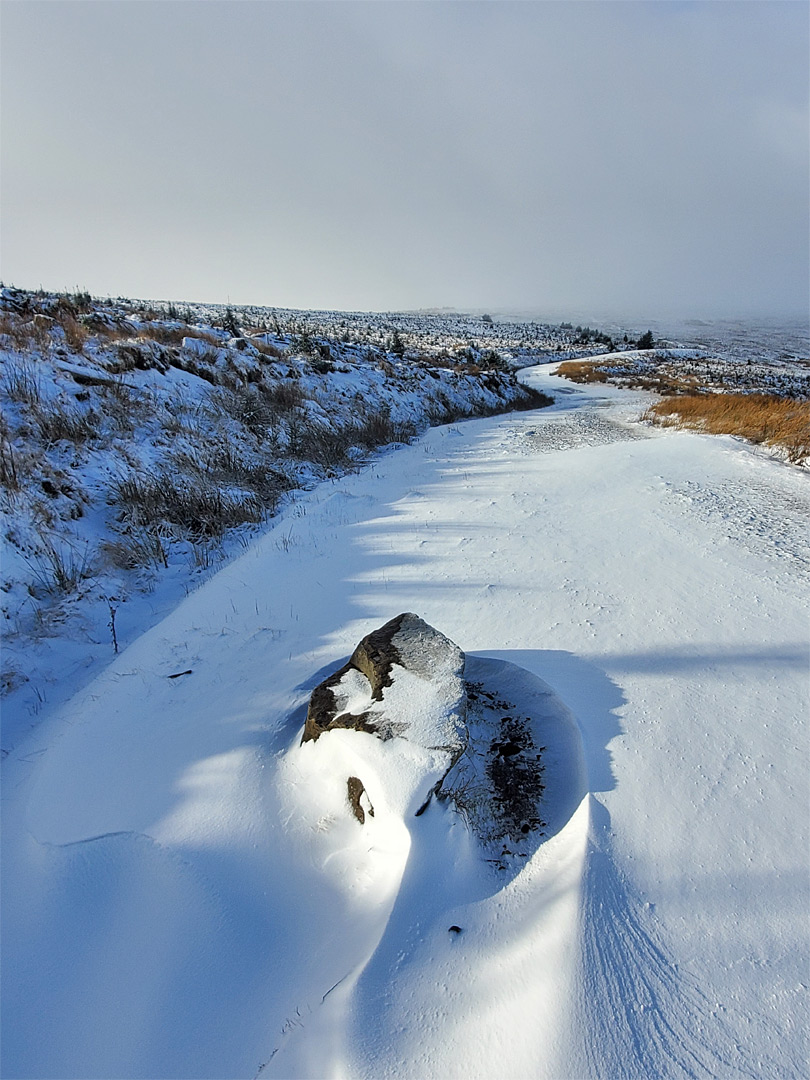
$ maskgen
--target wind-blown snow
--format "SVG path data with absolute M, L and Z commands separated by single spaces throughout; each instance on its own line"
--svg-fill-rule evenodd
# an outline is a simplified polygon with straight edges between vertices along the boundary
M 604 386 L 576 388 L 534 368 L 524 378 L 559 397 L 553 409 L 438 428 L 366 469 L 304 494 L 275 527 L 135 643 L 4 762 L 3 1075 L 19 1077 L 590 1077 L 802 1077 L 807 1059 L 808 590 L 800 572 L 809 502 L 806 476 L 730 439 L 648 429 L 633 423 L 648 399 Z M 347 730 L 298 746 L 309 692 L 369 630 L 406 609 L 417 613 L 464 649 L 474 677 L 534 718 L 546 744 L 546 829 L 531 856 L 500 871 L 486 863 L 460 815 L 435 800 L 419 819 L 403 812 L 383 743 Z M 342 767 L 361 761 L 375 816 L 360 826 L 330 771 L 330 751 Z

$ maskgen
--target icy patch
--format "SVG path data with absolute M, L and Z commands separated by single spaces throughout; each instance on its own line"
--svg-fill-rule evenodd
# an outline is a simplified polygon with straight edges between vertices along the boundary
M 519 431 L 515 435 L 530 452 L 541 453 L 551 453 L 579 449 L 585 447 L 604 446 L 619 442 L 647 439 L 652 437 L 649 431 L 639 426 L 619 423 L 595 411 L 570 411 L 560 418 L 553 416 L 543 417 L 542 423 Z

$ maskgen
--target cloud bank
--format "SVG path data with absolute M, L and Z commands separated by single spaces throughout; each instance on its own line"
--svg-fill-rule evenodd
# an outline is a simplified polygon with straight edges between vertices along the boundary
M 592 309 L 654 315 L 779 314 L 806 311 L 808 296 L 808 8 L 794 3 L 151 3 L 6 3 L 2 17 L 2 277 L 7 283 L 154 297 L 378 310 L 434 306 L 552 311 Z

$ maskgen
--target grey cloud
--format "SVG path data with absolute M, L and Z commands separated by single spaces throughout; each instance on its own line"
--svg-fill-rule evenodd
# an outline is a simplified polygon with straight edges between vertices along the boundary
M 20 285 L 83 286 L 97 292 L 307 306 L 379 309 L 435 305 L 694 314 L 805 311 L 808 287 L 808 9 L 793 3 L 518 4 L 85 3 L 5 5 L 2 46 L 2 275 Z

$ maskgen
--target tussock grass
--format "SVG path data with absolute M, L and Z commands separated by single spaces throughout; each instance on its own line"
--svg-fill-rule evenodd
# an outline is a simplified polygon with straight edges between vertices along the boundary
M 110 380 L 100 384 L 98 390 L 101 399 L 100 406 L 105 422 L 105 427 L 121 434 L 132 434 L 137 425 L 159 409 L 159 399 L 153 394 L 141 391 L 126 383 L 120 375 L 116 375 Z
M 34 349 L 46 350 L 50 343 L 49 328 L 50 324 L 56 325 L 55 321 L 40 315 L 35 315 L 32 320 L 9 312 L 3 312 L 0 316 L 0 336 L 8 338 L 12 346 L 19 351 L 26 351 Z
M 85 326 L 70 314 L 66 313 L 62 316 L 61 324 L 68 347 L 75 353 L 82 353 L 89 336 L 89 332 L 86 326 Z
M 9 440 L 5 430 L 0 430 L 0 486 L 9 492 L 16 492 L 20 490 L 20 476 L 14 449 Z
M 139 328 L 136 335 L 139 340 L 150 340 L 166 346 L 180 346 L 184 338 L 195 338 L 202 341 L 215 348 L 223 344 L 221 340 L 213 333 L 196 327 L 186 325 L 176 326 L 156 322 L 142 324 Z
M 263 340 L 259 337 L 251 337 L 247 340 L 264 356 L 273 359 L 281 359 L 287 355 L 284 350 L 270 343 Z
M 54 538 L 40 533 L 41 549 L 28 560 L 36 583 L 40 589 L 48 593 L 67 595 L 76 591 L 83 580 L 91 576 L 92 570 L 90 565 L 89 544 L 85 544 L 83 550 L 69 542 L 58 543 Z
M 276 409 L 279 414 L 289 413 L 300 407 L 306 399 L 306 395 L 304 391 L 296 382 L 287 380 L 276 383 L 263 384 L 260 391 L 270 406 Z
M 164 346 L 179 346 L 184 338 L 203 336 L 193 332 L 190 327 L 167 326 L 161 323 L 151 322 L 140 325 L 135 336 L 140 341 L 153 341 Z M 214 345 L 214 339 L 212 335 L 206 335 L 204 339 Z
M 34 411 L 34 417 L 41 438 L 45 444 L 52 444 L 64 440 L 79 444 L 99 436 L 99 417 L 93 410 L 81 411 L 61 401 L 57 400 L 49 402 L 42 401 Z
M 18 364 L 8 363 L 3 370 L 3 387 L 10 400 L 16 403 L 31 406 L 38 405 L 41 399 L 41 389 L 40 382 L 31 364 L 24 361 Z
M 150 529 L 136 529 L 120 539 L 103 541 L 100 546 L 101 552 L 112 565 L 118 568 L 131 570 L 141 566 L 168 566 L 168 560 L 162 539 L 157 531 Z
M 285 492 L 296 486 L 296 478 L 278 465 L 273 456 L 274 446 L 263 445 L 261 456 L 245 455 L 228 442 L 222 442 L 212 447 L 192 453 L 180 452 L 174 455 L 174 461 L 179 471 L 191 478 L 198 478 L 202 484 L 214 484 L 232 491 L 236 489 L 250 492 L 259 498 L 266 510 L 273 511 Z
M 290 448 L 296 456 L 309 460 L 325 468 L 343 467 L 351 462 L 351 450 L 358 448 L 366 451 L 395 442 L 407 442 L 415 433 L 412 425 L 395 423 L 388 412 L 382 411 L 342 425 L 331 424 L 309 423 L 294 431 L 295 442 Z
M 156 531 L 162 527 L 175 526 L 188 536 L 195 538 L 219 538 L 228 528 L 248 523 L 259 523 L 265 515 L 264 503 L 255 493 L 229 492 L 202 478 L 172 474 L 163 470 L 155 473 L 132 472 L 118 479 L 112 486 L 110 498 L 132 524 Z
M 788 460 L 794 463 L 804 462 L 810 454 L 810 402 L 764 394 L 719 393 L 715 394 L 691 394 L 665 399 L 652 405 L 644 417 L 655 424 L 685 428 L 716 434 L 729 434 L 741 437 L 757 444 L 780 447 L 786 451 Z
M 293 406 L 280 405 L 274 397 L 251 385 L 232 389 L 224 388 L 214 391 L 211 396 L 212 404 L 225 415 L 236 421 L 257 437 L 264 437 L 277 423 L 282 413 L 288 411 Z
M 560 363 L 556 370 L 556 374 L 576 382 L 585 383 L 606 383 L 608 378 L 607 373 L 591 361 L 571 360 Z
M 32 323 L 22 323 L 19 317 L 4 311 L 0 316 L 0 336 L 7 338 L 15 348 L 23 348 L 30 344 L 31 338 Z
M 390 409 L 379 409 L 362 418 L 358 425 L 361 435 L 360 444 L 372 448 L 396 442 L 407 442 L 416 436 L 416 427 L 407 421 L 399 422 L 393 420 L 390 413 Z

